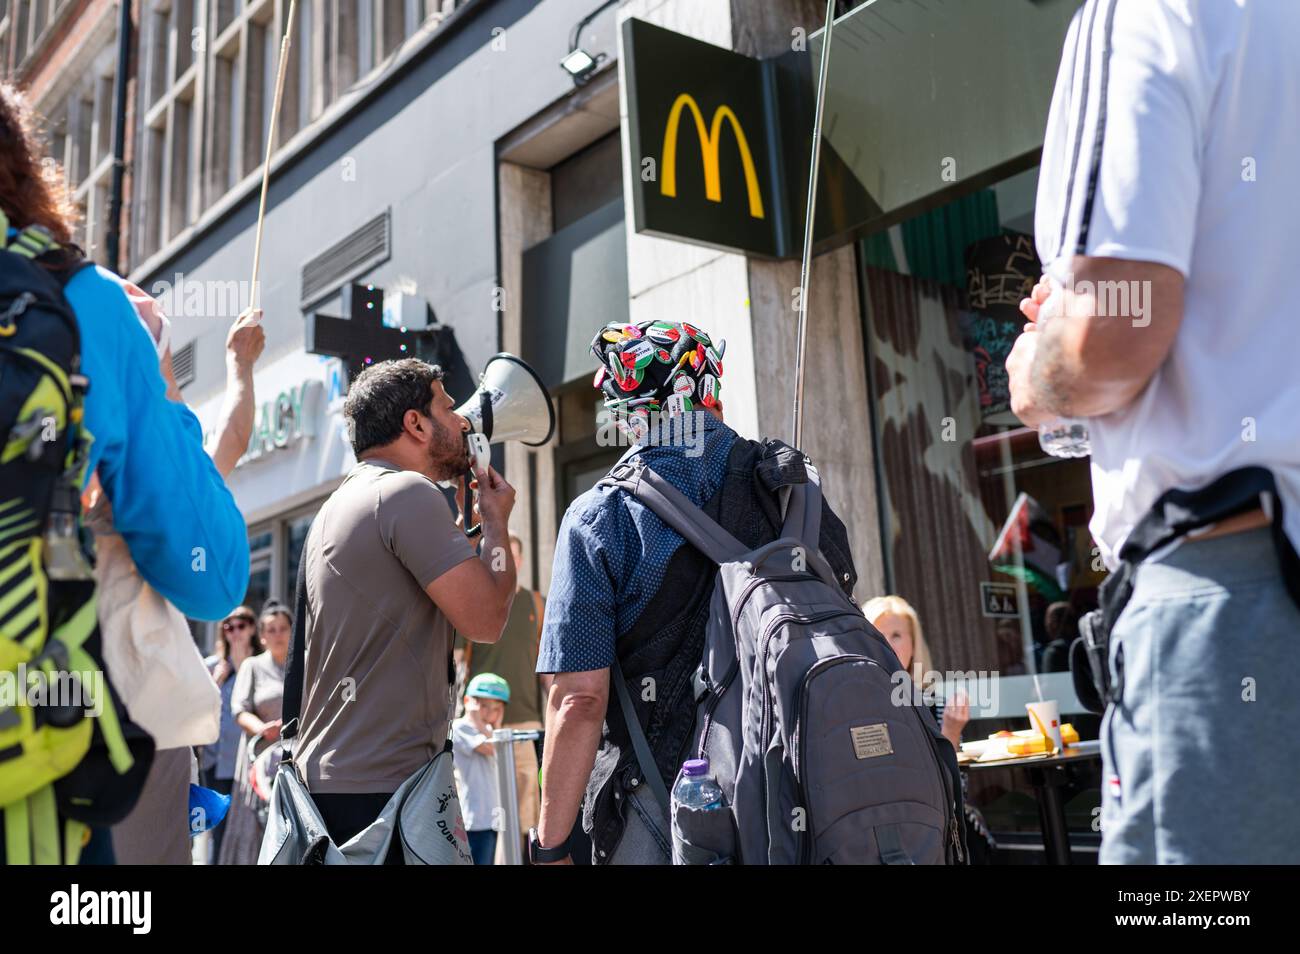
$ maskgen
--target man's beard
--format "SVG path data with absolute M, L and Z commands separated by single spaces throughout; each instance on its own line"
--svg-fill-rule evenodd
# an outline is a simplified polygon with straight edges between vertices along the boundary
M 439 422 L 431 418 L 432 428 L 432 439 L 429 446 L 428 456 L 429 474 L 436 481 L 450 480 L 465 473 L 470 468 L 470 456 L 467 443 L 462 432 L 453 433 Z

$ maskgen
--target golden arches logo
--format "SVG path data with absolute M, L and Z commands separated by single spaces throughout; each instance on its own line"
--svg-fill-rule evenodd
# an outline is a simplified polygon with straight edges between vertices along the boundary
M 750 215 L 755 218 L 764 219 L 764 210 L 755 167 L 750 149 L 740 122 L 730 107 L 724 105 L 716 108 L 710 127 L 706 128 L 703 114 L 693 96 L 684 92 L 678 96 L 670 111 L 666 127 L 663 147 L 661 193 L 669 197 L 677 196 L 676 169 L 678 130 L 683 109 L 689 108 L 696 124 L 703 162 L 706 198 L 714 202 L 721 202 L 722 196 L 719 164 L 720 136 L 723 120 L 729 121 L 739 147 L 747 187 Z

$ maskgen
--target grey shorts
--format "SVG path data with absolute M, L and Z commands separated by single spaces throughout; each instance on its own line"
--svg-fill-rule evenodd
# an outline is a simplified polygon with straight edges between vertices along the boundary
M 1101 728 L 1103 760 L 1102 863 L 1295 864 L 1300 858 L 1300 613 L 1287 593 L 1267 528 L 1183 545 L 1137 568 L 1132 598 L 1115 625 L 1109 650 L 1113 680 L 1122 656 L 1123 696 L 1107 709 Z

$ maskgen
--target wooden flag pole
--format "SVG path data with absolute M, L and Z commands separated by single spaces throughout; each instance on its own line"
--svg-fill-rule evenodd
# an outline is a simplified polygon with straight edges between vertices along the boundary
M 285 80 L 288 54 L 296 11 L 296 0 L 290 0 L 288 20 L 280 49 L 275 91 L 267 136 L 255 237 L 250 299 L 252 310 L 258 307 L 258 284 L 261 250 L 269 177 L 270 163 L 275 141 L 275 134 Z
M 827 0 L 826 16 L 812 136 L 812 151 L 802 260 L 795 363 L 795 388 L 793 434 L 793 446 L 802 450 L 802 434 L 808 303 L 816 199 L 821 149 L 822 126 L 834 20 L 834 0 Z

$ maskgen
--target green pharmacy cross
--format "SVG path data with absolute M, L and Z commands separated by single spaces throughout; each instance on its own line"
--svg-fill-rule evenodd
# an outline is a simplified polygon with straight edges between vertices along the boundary
M 305 342 L 306 352 L 340 358 L 346 367 L 349 382 L 353 380 L 369 365 L 386 360 L 420 356 L 418 343 L 424 329 L 394 328 L 383 323 L 383 290 L 370 285 L 350 284 L 341 289 L 342 308 L 345 318 L 313 313 L 306 317 Z

